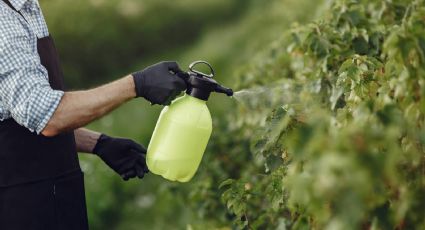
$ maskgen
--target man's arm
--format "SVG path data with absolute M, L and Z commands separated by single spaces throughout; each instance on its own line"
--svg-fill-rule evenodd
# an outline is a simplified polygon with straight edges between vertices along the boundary
M 76 129 L 82 127 L 91 122 L 101 117 L 127 101 L 136 97 L 135 84 L 132 76 L 129 75 L 123 78 L 100 87 L 84 91 L 66 92 L 63 97 L 56 110 L 41 133 L 45 136 L 51 137 L 63 132 Z
M 85 128 L 79 128 L 74 131 L 77 150 L 77 151 L 83 153 L 93 153 L 93 151 L 101 135 L 102 134 Z
M 116 81 L 94 89 L 82 91 L 70 92 L 65 93 L 55 111 L 41 132 L 45 136 L 54 136 L 66 131 L 74 130 L 78 128 L 82 127 L 96 119 L 101 117 L 125 102 L 136 97 L 143 97 L 152 103 L 165 105 L 170 104 L 172 100 L 186 88 L 186 83 L 179 76 L 182 72 L 176 62 L 162 62 L 152 66 Z

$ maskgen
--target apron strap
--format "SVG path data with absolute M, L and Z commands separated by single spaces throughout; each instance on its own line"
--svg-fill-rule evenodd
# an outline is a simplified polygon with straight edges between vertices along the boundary
M 10 8 L 16 12 L 21 15 L 24 20 L 27 21 L 20 11 L 16 10 L 10 2 L 9 0 L 4 0 L 2 1 L 6 3 L 5 4 L 9 6 Z

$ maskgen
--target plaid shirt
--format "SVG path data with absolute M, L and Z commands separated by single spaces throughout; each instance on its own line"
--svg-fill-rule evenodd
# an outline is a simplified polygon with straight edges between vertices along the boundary
M 38 0 L 9 0 L 15 9 L 19 11 L 23 16 L 14 11 L 1 0 L 0 1 L 0 121 L 11 118 L 21 125 L 27 128 L 32 132 L 40 133 L 46 125 L 56 109 L 64 93 L 65 92 L 54 90 L 49 86 L 47 70 L 41 65 L 40 58 L 37 51 L 37 39 L 48 36 L 49 34 L 45 20 L 39 6 Z

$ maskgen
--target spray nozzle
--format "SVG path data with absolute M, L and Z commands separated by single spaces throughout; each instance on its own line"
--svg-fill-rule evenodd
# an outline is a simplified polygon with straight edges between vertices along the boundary
M 227 94 L 225 95 L 229 96 L 233 96 L 234 93 L 232 89 L 224 87 L 220 85 L 217 85 L 216 90 L 215 88 L 215 92 Z
M 230 97 L 234 94 L 232 89 L 221 86 L 218 82 L 213 79 L 214 75 L 215 75 L 214 70 L 208 62 L 204 61 L 197 61 L 190 64 L 188 73 L 182 74 L 178 74 L 178 76 L 185 80 L 188 88 L 186 92 L 187 94 L 197 98 L 203 100 L 207 101 L 211 93 L 212 92 L 223 93 Z M 211 73 L 207 74 L 194 68 L 199 65 L 204 63 L 209 69 Z

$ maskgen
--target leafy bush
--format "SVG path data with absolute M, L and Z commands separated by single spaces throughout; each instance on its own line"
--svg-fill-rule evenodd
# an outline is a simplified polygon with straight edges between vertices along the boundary
M 205 181 L 194 186 L 191 199 L 207 199 L 200 208 L 205 215 L 221 220 L 233 219 L 238 228 L 261 229 L 425 229 L 424 211 L 425 205 L 425 128 L 425 2 L 421 0 L 408 1 L 352 0 L 336 0 L 330 2 L 323 19 L 305 26 L 294 26 L 291 32 L 273 44 L 270 50 L 256 58 L 241 73 L 239 88 L 247 89 L 236 94 L 238 111 L 229 115 L 227 120 L 219 124 L 221 134 L 215 135 L 210 146 L 219 154 L 215 160 L 210 159 L 201 174 Z M 227 205 L 228 213 L 223 213 L 216 194 L 219 180 L 222 193 L 221 200 Z

